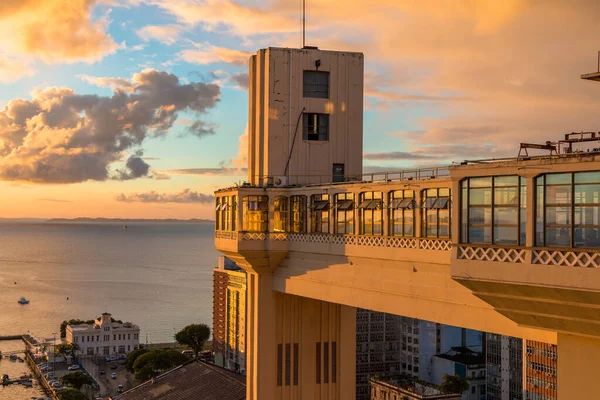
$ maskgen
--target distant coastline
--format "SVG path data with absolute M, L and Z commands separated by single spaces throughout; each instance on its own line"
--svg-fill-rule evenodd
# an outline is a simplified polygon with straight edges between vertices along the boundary
M 133 219 L 111 218 L 93 218 L 82 217 L 78 218 L 55 218 L 46 220 L 43 222 L 54 223 L 70 223 L 74 222 L 97 223 L 135 223 L 140 222 L 163 223 L 214 223 L 214 220 L 191 218 L 193 219 Z

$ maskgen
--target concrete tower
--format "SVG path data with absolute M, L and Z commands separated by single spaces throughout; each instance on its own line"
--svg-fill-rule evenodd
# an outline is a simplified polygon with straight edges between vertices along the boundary
M 325 51 L 314 48 L 295 49 L 285 48 L 269 48 L 260 50 L 249 59 L 249 112 L 248 179 L 250 183 L 260 186 L 282 186 L 300 184 L 337 182 L 351 179 L 362 173 L 363 125 L 363 80 L 364 58 L 362 53 Z

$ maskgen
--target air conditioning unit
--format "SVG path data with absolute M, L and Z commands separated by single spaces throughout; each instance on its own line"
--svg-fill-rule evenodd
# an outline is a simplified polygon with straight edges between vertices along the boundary
M 288 180 L 287 176 L 277 176 L 273 177 L 273 186 L 278 187 L 287 186 L 288 184 Z

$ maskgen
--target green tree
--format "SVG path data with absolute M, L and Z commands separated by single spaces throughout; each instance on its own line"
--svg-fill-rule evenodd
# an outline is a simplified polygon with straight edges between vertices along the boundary
M 62 343 L 58 345 L 57 345 L 55 349 L 55 354 L 57 355 L 61 354 L 74 356 L 75 354 L 80 348 L 77 343 L 64 344 Z
M 461 394 L 469 389 L 469 384 L 467 379 L 459 376 L 453 375 L 444 374 L 442 378 L 442 382 L 440 386 L 440 390 L 445 394 Z
M 60 400 L 87 400 L 87 397 L 80 391 L 76 389 L 68 389 L 59 393 L 59 396 Z
M 197 359 L 199 353 L 203 349 L 205 342 L 209 339 L 210 335 L 210 329 L 207 325 L 203 324 L 192 324 L 187 326 L 177 333 L 175 336 L 176 341 L 181 344 L 189 346 L 194 352 Z
M 150 350 L 142 348 L 138 348 L 128 353 L 127 358 L 124 365 L 125 365 L 126 370 L 132 373 L 134 372 L 134 364 L 138 357 L 150 351 Z
M 88 375 L 82 371 L 76 371 L 63 376 L 59 379 L 62 385 L 67 385 L 72 387 L 78 390 L 80 390 L 83 385 L 91 385 L 93 382 L 89 375 Z
M 179 352 L 172 349 L 158 349 L 156 350 L 150 350 L 138 356 L 133 364 L 133 371 L 137 380 L 146 380 L 187 361 L 187 357 Z

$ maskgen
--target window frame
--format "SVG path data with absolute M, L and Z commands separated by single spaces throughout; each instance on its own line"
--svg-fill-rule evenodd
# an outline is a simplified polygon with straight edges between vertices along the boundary
M 325 113 L 305 112 L 302 118 L 302 137 L 304 141 L 327 142 L 329 141 L 330 122 L 330 114 Z M 312 132 L 308 129 L 312 127 Z
M 242 198 L 243 216 L 243 231 L 248 232 L 268 232 L 268 196 L 262 195 L 247 195 Z M 250 209 L 249 205 L 252 203 L 256 203 L 256 210 Z M 256 217 L 256 220 L 252 220 L 248 217 Z
M 384 206 L 384 199 L 383 192 L 375 191 L 370 191 L 368 192 L 361 192 L 359 195 L 358 209 L 359 213 L 359 234 L 369 236 L 384 236 L 384 231 L 383 227 L 384 221 L 384 216 L 383 212 Z M 379 232 L 375 234 L 375 227 L 377 226 L 375 217 L 378 217 L 379 225 Z M 366 228 L 370 226 L 370 230 Z
M 598 231 L 600 231 L 600 225 L 580 223 L 576 223 L 577 218 L 581 221 L 583 209 L 592 209 L 595 214 L 600 214 L 600 198 L 595 202 L 582 202 L 580 194 L 578 203 L 576 194 L 581 192 L 577 190 L 577 186 L 592 185 L 600 185 L 600 180 L 577 182 L 576 178 L 584 174 L 595 173 L 600 179 L 600 171 L 572 171 L 570 172 L 562 172 L 543 174 L 538 175 L 534 179 L 535 194 L 534 195 L 534 214 L 535 218 L 534 231 L 534 247 L 540 247 L 563 248 L 582 249 L 580 250 L 589 249 L 597 250 L 600 246 L 600 237 L 598 237 Z M 561 208 L 561 207 L 570 209 L 568 213 L 569 224 L 552 224 L 551 229 L 568 229 L 569 237 L 569 245 L 557 244 L 548 244 L 548 208 Z M 569 186 L 569 202 L 561 203 L 547 203 L 547 187 Z M 589 229 L 596 230 L 596 245 L 587 246 L 582 233 L 580 243 L 575 233 L 584 229 Z M 568 175 L 570 179 L 570 183 L 547 183 L 547 177 L 555 175 Z M 540 200 L 542 204 L 541 213 L 541 233 L 538 225 L 540 222 Z M 579 217 L 577 217 L 577 209 L 581 210 Z M 539 189 L 542 188 L 541 194 Z
M 289 199 L 287 196 L 279 195 L 274 198 L 273 203 L 273 232 L 288 232 L 289 212 Z
M 318 233 L 330 233 L 330 200 L 328 194 L 313 194 L 311 197 L 311 232 Z
M 394 190 L 389 192 L 388 197 L 389 198 L 388 205 L 388 236 L 414 237 L 415 235 L 416 199 L 414 190 L 407 189 Z M 407 213 L 411 213 L 411 222 L 406 224 L 406 217 Z M 406 226 L 411 226 L 411 233 L 406 234 Z M 401 226 L 400 233 L 396 233 L 396 227 Z M 395 221 L 398 215 L 400 222 Z M 409 192 L 412 196 L 406 196 Z M 410 200 L 410 202 L 406 202 L 405 200 Z M 397 197 L 400 193 L 401 197 Z
M 307 98 L 330 99 L 330 71 L 304 70 L 303 73 L 303 97 Z M 327 77 L 327 84 L 318 83 L 316 78 L 318 75 Z M 307 75 L 315 78 L 311 82 L 307 82 Z M 319 95 L 317 94 L 321 94 L 325 92 L 325 96 Z
M 527 181 L 523 176 L 514 175 L 502 175 L 469 177 L 460 181 L 460 193 L 461 193 L 459 214 L 460 240 L 461 243 L 477 245 L 493 245 L 507 247 L 520 247 L 526 245 L 527 185 Z M 507 243 L 497 242 L 496 228 L 516 228 L 516 243 Z M 471 199 L 472 191 L 489 189 L 490 199 L 489 204 L 471 204 Z M 496 215 L 503 209 L 516 209 L 516 216 L 515 223 L 502 223 L 496 222 Z M 474 224 L 471 220 L 471 213 L 472 209 L 489 210 L 489 223 L 478 223 Z M 489 241 L 474 241 L 470 236 L 471 232 L 471 228 L 489 228 Z M 515 202 L 497 203 L 497 195 L 507 188 L 510 189 L 516 189 Z M 490 178 L 490 184 L 486 186 L 471 186 L 471 181 L 478 179 L 487 179 Z M 516 178 L 516 184 L 499 184 L 497 181 L 502 178 Z
M 430 188 L 421 190 L 421 209 L 423 210 L 421 218 L 421 238 L 438 239 L 450 239 L 451 237 L 452 218 L 451 211 L 451 199 L 452 192 L 450 188 Z M 429 234 L 429 232 L 427 228 L 429 224 L 428 217 L 431 215 L 435 215 L 435 220 L 436 232 L 435 236 Z M 447 208 L 436 208 L 436 203 L 439 204 L 437 200 L 443 197 L 448 197 Z M 440 214 L 441 209 L 447 211 L 447 223 L 441 223 Z M 440 235 L 440 226 L 447 226 L 448 235 Z M 436 194 L 435 197 L 428 195 L 428 192 L 433 193 L 434 190 Z M 447 191 L 448 194 L 440 195 L 440 191 Z M 432 209 L 434 213 L 429 213 Z M 434 199 L 436 200 L 430 202 L 430 200 Z
M 289 212 L 290 216 L 289 231 L 296 233 L 307 233 L 307 195 L 291 195 L 290 198 L 290 210 Z
M 338 193 L 334 195 L 334 233 L 337 234 L 350 235 L 354 234 L 354 206 L 355 208 L 354 199 L 354 193 Z M 343 229 L 340 229 L 340 223 L 343 224 Z M 339 209 L 342 204 L 345 209 Z M 351 202 L 348 208 L 347 206 L 349 201 Z

